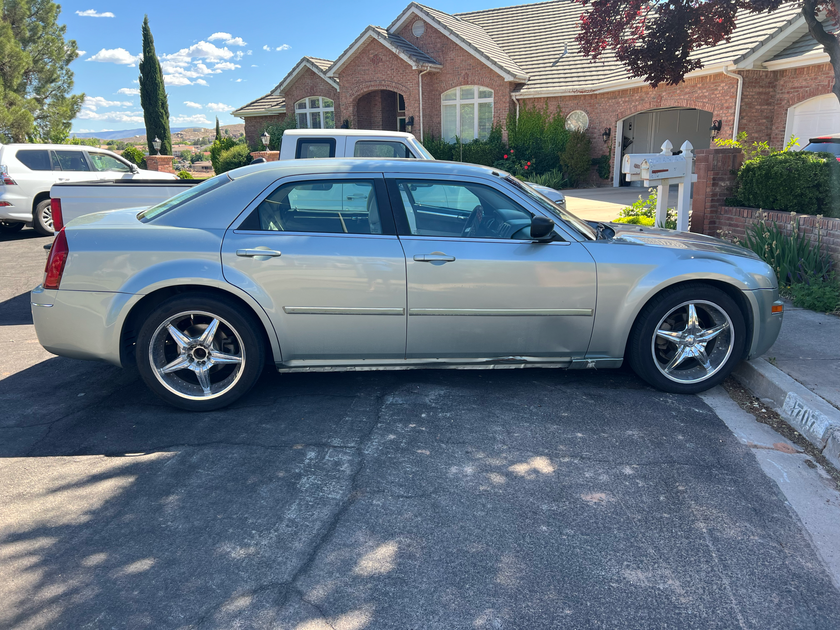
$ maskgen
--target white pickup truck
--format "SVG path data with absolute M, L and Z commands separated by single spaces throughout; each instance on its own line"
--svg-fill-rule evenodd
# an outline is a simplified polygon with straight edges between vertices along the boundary
M 284 132 L 280 155 L 280 160 L 347 157 L 381 158 L 385 159 L 402 158 L 425 160 L 435 159 L 412 134 L 388 131 L 333 129 L 291 129 Z M 64 225 L 80 216 L 96 212 L 136 207 L 147 207 L 164 201 L 197 182 L 188 180 L 165 182 L 144 182 L 106 181 L 86 183 L 60 183 L 53 186 L 50 193 L 54 206 L 60 210 Z M 565 210 L 565 199 L 562 193 L 554 189 L 533 184 L 528 184 L 557 204 Z

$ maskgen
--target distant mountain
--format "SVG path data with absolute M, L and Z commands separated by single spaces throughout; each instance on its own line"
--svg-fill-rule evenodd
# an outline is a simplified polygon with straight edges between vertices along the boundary
M 69 134 L 72 137 L 85 138 L 95 138 L 103 140 L 136 140 L 139 142 L 145 142 L 145 128 L 136 128 L 123 130 L 94 132 L 74 133 Z M 173 135 L 177 133 L 184 132 L 185 138 L 209 137 L 211 140 L 215 135 L 215 129 L 210 128 L 192 127 L 185 127 L 183 128 L 173 128 L 170 130 Z M 231 135 L 241 135 L 244 131 L 244 124 L 238 124 L 222 126 L 222 130 L 228 130 Z M 173 137 L 173 143 L 177 145 L 177 139 Z

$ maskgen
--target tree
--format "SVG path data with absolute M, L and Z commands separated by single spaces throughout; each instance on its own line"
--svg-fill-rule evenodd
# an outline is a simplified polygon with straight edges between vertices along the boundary
M 215 133 L 216 133 L 215 140 L 219 140 L 221 138 L 221 134 L 220 123 L 218 117 L 219 116 L 216 116 L 216 120 Z
M 65 41 L 66 26 L 57 24 L 60 6 L 48 0 L 1 0 L 0 5 L 0 141 L 24 142 L 38 139 L 49 142 L 64 142 L 68 137 L 72 120 L 79 112 L 84 98 L 84 94 L 72 95 L 73 74 L 68 65 L 79 56 L 75 40 Z
M 702 67 L 701 60 L 690 58 L 691 53 L 701 47 L 714 45 L 729 38 L 734 28 L 737 10 L 744 10 L 754 13 L 769 13 L 788 2 L 785 0 L 576 0 L 589 9 L 581 17 L 581 24 L 577 39 L 583 53 L 594 60 L 611 50 L 635 77 L 643 77 L 653 88 L 662 83 L 673 85 L 680 83 L 687 73 Z M 835 76 L 833 92 L 840 100 L 840 41 L 837 36 L 826 31 L 819 18 L 824 10 L 830 20 L 837 20 L 840 15 L 840 0 L 800 0 L 802 13 L 811 35 L 823 48 L 829 57 Z
M 154 41 L 150 29 L 147 14 L 144 18 L 142 29 L 143 57 L 139 64 L 139 80 L 141 105 L 144 113 L 148 150 L 151 156 L 155 153 L 153 142 L 156 136 L 162 143 L 159 151 L 160 155 L 170 155 L 172 151 L 171 138 L 169 124 L 169 115 L 168 102 L 161 67 L 155 51 Z

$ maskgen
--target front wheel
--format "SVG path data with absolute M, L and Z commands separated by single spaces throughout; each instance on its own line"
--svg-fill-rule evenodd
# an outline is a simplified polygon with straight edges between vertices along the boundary
M 191 411 L 209 411 L 224 407 L 234 402 L 253 387 L 261 373 L 265 360 L 265 349 L 257 323 L 253 318 L 241 313 L 226 302 L 211 296 L 193 294 L 173 297 L 160 305 L 147 317 L 138 334 L 136 353 L 138 370 L 146 385 L 158 396 L 174 406 Z
M 628 342 L 629 363 L 639 376 L 658 389 L 671 393 L 692 394 L 707 390 L 721 383 L 744 357 L 747 340 L 744 316 L 735 301 L 723 291 L 709 285 L 695 284 L 666 290 L 644 307 L 637 319 Z

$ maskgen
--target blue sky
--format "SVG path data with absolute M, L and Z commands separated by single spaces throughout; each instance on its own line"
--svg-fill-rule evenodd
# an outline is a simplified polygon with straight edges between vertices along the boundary
M 164 69 L 172 127 L 213 126 L 217 115 L 223 125 L 243 122 L 228 112 L 270 91 L 303 55 L 335 59 L 369 23 L 386 27 L 410 2 L 356 2 L 323 0 L 316 3 L 252 0 L 245 2 L 167 2 L 157 0 L 143 2 L 63 1 L 59 21 L 67 25 L 67 39 L 75 39 L 82 54 L 71 66 L 75 74 L 75 93 L 86 93 L 85 107 L 73 123 L 73 132 L 131 129 L 144 126 L 137 91 L 137 56 L 141 50 L 141 27 L 144 14 L 148 14 L 158 56 Z M 424 3 L 450 13 L 518 4 L 517 0 L 443 0 Z

